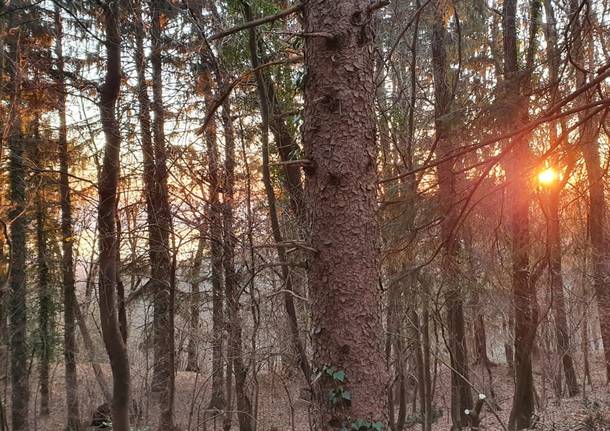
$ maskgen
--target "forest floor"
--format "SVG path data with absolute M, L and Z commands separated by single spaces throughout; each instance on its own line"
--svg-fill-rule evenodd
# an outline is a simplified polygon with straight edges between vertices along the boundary
M 535 374 L 538 402 L 536 430 L 597 431 L 610 431 L 610 393 L 605 383 L 601 356 L 593 356 L 591 362 L 593 386 L 587 385 L 584 392 L 573 398 L 563 398 L 558 402 L 550 384 L 549 367 L 535 366 Z M 258 379 L 259 396 L 258 403 L 258 431 L 305 431 L 309 429 L 308 402 L 299 398 L 301 384 L 282 380 L 279 375 L 261 375 Z M 222 426 L 220 419 L 215 425 L 205 415 L 205 408 L 209 398 L 210 380 L 202 373 L 179 372 L 176 379 L 176 421 L 179 430 L 221 430 Z M 471 379 L 475 387 L 496 404 L 495 415 L 485 406 L 480 430 L 504 430 L 507 423 L 512 401 L 513 383 L 505 365 L 496 365 L 492 369 L 494 395 L 492 398 L 488 376 L 479 369 L 473 370 Z M 39 416 L 39 392 L 32 387 L 31 403 L 36 405 L 36 414 L 31 414 L 31 429 L 35 431 L 62 430 L 65 419 L 64 384 L 63 366 L 58 365 L 52 369 L 51 415 L 47 417 Z M 81 402 L 81 416 L 89 422 L 94 411 L 103 401 L 90 366 L 82 363 L 79 367 L 79 394 Z M 450 397 L 449 373 L 439 365 L 435 398 L 436 408 L 443 413 L 433 426 L 434 431 L 445 431 L 450 429 L 449 401 Z M 154 429 L 151 422 L 145 419 L 157 410 L 145 396 L 140 384 L 145 376 L 134 372 L 133 396 L 140 404 L 143 418 L 134 423 L 134 431 L 148 431 Z M 105 365 L 102 370 L 110 382 L 110 369 Z M 414 424 L 410 429 L 419 430 L 421 426 Z

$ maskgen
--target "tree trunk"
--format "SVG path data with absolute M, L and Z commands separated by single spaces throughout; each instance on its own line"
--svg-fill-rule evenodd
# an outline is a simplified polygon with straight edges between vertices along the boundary
M 40 403 L 40 412 L 42 416 L 48 416 L 50 412 L 49 407 L 50 390 L 49 373 L 52 346 L 51 321 L 52 300 L 50 290 L 50 272 L 48 260 L 49 256 L 47 232 L 46 227 L 47 213 L 44 199 L 46 183 L 44 176 L 41 176 L 37 184 L 35 209 L 36 219 L 36 262 L 38 293 L 38 360 Z M 37 116 L 34 121 L 34 159 L 39 163 L 44 157 L 41 153 L 41 144 L 39 133 L 39 119 Z M 45 167 L 39 165 L 38 169 L 42 171 Z
M 508 372 L 510 376 L 514 375 L 514 348 L 513 350 L 514 342 L 514 319 L 512 310 L 509 310 L 508 324 L 505 318 L 502 319 L 502 326 L 504 334 L 506 338 L 504 345 L 504 349 L 506 361 L 508 368 Z
M 79 305 L 75 295 L 72 300 L 74 305 L 74 312 L 77 324 L 83 339 L 83 343 L 87 352 L 87 356 L 93 370 L 96 380 L 106 402 L 110 403 L 112 399 L 111 393 L 99 363 L 96 362 L 95 347 Z
M 561 244 L 559 210 L 560 186 L 558 182 L 555 182 L 549 191 L 548 202 L 548 225 L 547 229 L 550 266 L 551 299 L 551 303 L 554 313 L 554 327 L 557 346 L 557 352 L 565 374 L 569 397 L 576 396 L 579 392 L 577 379 L 571 352 L 565 301 L 562 271 L 562 253 Z M 561 379 L 561 373 L 559 373 L 559 379 Z
M 151 24 L 150 28 L 153 102 L 152 106 L 154 114 L 153 123 L 154 172 L 151 206 L 154 210 L 154 223 L 150 228 L 149 246 L 151 250 L 151 278 L 153 282 L 154 314 L 153 324 L 154 340 L 154 356 L 153 389 L 160 394 L 159 430 L 173 429 L 174 389 L 174 329 L 172 323 L 172 306 L 174 293 L 171 280 L 170 234 L 172 229 L 168 187 L 168 175 L 166 163 L 167 156 L 164 129 L 165 114 L 163 100 L 162 51 L 163 47 L 161 18 L 163 1 L 159 0 L 150 0 Z
M 432 431 L 433 409 L 433 393 L 434 389 L 431 376 L 431 357 L 430 334 L 430 330 L 429 325 L 430 321 L 429 302 L 428 292 L 426 288 L 426 292 L 424 295 L 422 300 L 423 308 L 421 328 L 422 336 L 422 343 L 423 375 L 423 393 L 424 397 L 422 407 L 423 411 L 422 418 L 422 431 Z
M 610 383 L 610 282 L 610 265 L 607 261 L 610 257 L 610 247 L 607 243 L 607 234 L 605 226 L 607 221 L 607 204 L 605 196 L 605 183 L 604 178 L 605 172 L 600 163 L 599 145 L 597 141 L 599 120 L 597 115 L 583 123 L 579 128 L 580 140 L 580 145 L 587 171 L 589 198 L 589 229 L 591 246 L 593 273 L 593 288 L 596 298 L 600 323 L 601 336 L 604 352 L 606 375 L 606 381 Z M 591 29 L 585 27 L 590 20 L 588 16 L 581 18 L 573 16 L 571 54 L 576 64 L 580 64 L 576 71 L 577 88 L 586 84 L 587 80 L 586 69 L 595 66 L 591 60 L 589 65 L 585 64 L 586 54 L 592 55 Z M 589 103 L 594 97 L 594 90 L 583 93 L 577 100 L 583 104 Z M 580 4 L 573 0 L 569 2 L 572 16 L 578 12 Z M 584 110 L 579 113 L 580 120 L 586 119 L 590 114 L 589 110 Z
M 561 193 L 560 182 L 556 181 L 548 191 L 547 237 L 549 253 L 549 261 L 551 280 L 551 303 L 554 313 L 555 335 L 559 359 L 562 364 L 570 397 L 578 395 L 579 389 L 571 353 L 563 285 L 561 236 L 560 231 L 559 204 Z M 547 56 L 549 60 L 549 80 L 553 85 L 551 97 L 551 105 L 554 106 L 560 98 L 559 89 L 559 68 L 560 54 L 557 46 L 558 42 L 554 12 L 551 0 L 545 0 L 544 4 L 547 17 L 547 25 L 545 34 L 547 42 Z M 552 145 L 558 144 L 557 123 L 551 121 L 549 140 Z M 558 387 L 561 391 L 561 373 L 558 373 Z
M 277 245 L 276 249 L 281 266 L 281 273 L 284 290 L 284 301 L 293 349 L 297 356 L 297 361 L 303 373 L 305 380 L 309 383 L 311 376 L 311 369 L 303 342 L 299 333 L 297 314 L 293 296 L 294 288 L 292 271 L 288 266 L 289 257 L 283 244 L 283 239 L 276 207 L 276 199 L 272 183 L 269 162 L 269 142 L 268 131 L 270 127 L 273 132 L 277 149 L 283 162 L 288 161 L 298 147 L 290 135 L 282 119 L 272 81 L 259 69 L 255 74 L 262 120 L 263 136 L 263 180 L 266 193 L 273 238 Z M 303 192 L 300 173 L 298 166 L 286 165 L 284 185 L 290 197 L 291 207 L 298 224 L 301 228 L 304 223 Z M 249 43 L 251 62 L 253 69 L 257 69 L 260 65 L 258 54 L 258 46 L 255 29 L 249 29 Z M 246 21 L 251 21 L 253 17 L 250 5 L 243 1 Z
M 515 321 L 514 334 L 514 353 L 515 389 L 508 429 L 519 430 L 530 427 L 535 406 L 533 373 L 532 368 L 532 350 L 536 332 L 537 316 L 535 285 L 531 282 L 529 270 L 529 249 L 530 245 L 529 224 L 530 183 L 528 169 L 530 155 L 527 136 L 521 133 L 507 143 L 512 146 L 510 157 L 506 168 L 509 187 L 508 191 L 512 204 L 510 216 L 510 228 L 512 244 L 512 290 Z M 517 42 L 516 18 L 517 0 L 506 0 L 503 5 L 503 37 L 504 59 L 506 117 L 505 122 L 506 127 L 515 128 L 527 121 L 528 111 L 527 97 L 522 96 L 522 87 L 525 81 L 519 68 Z
M 69 181 L 69 171 L 70 161 L 67 137 L 66 112 L 66 92 L 64 72 L 63 45 L 63 32 L 62 21 L 59 7 L 56 4 L 54 15 L 55 20 L 56 42 L 55 51 L 58 74 L 57 81 L 59 98 L 58 102 L 59 122 L 60 195 L 61 205 L 62 266 L 63 301 L 64 305 L 64 351 L 67 423 L 67 431 L 78 431 L 80 424 L 79 403 L 77 389 L 76 344 L 75 330 L 76 326 L 75 304 L 75 283 L 73 253 L 73 238 L 72 215 L 71 193 Z
M 212 394 L 208 409 L 212 411 L 214 422 L 221 411 L 231 409 L 230 403 L 226 403 L 224 391 L 227 382 L 227 397 L 230 389 L 231 376 L 227 370 L 226 380 L 223 361 L 224 332 L 228 325 L 230 338 L 230 322 L 225 322 L 224 315 L 223 266 L 223 209 L 220 202 L 219 195 L 221 189 L 218 148 L 217 147 L 216 118 L 212 118 L 205 129 L 205 140 L 207 148 L 208 170 L 208 187 L 207 218 L 209 222 L 211 266 L 212 300 Z M 200 67 L 198 79 L 198 88 L 204 99 L 206 110 L 212 109 L 216 102 L 213 91 L 214 87 L 212 72 L 216 73 L 219 87 L 222 87 L 218 65 L 213 52 L 206 39 L 202 37 L 202 41 L 205 45 L 201 54 Z M 190 12 L 197 22 L 197 31 L 202 35 L 205 24 L 201 1 L 186 2 Z M 224 420 L 224 426 L 230 427 L 230 412 L 227 411 Z M 232 368 L 232 359 L 228 358 L 227 368 Z
M 401 326 L 401 313 L 404 308 L 402 297 L 403 284 L 399 283 L 395 283 L 392 285 L 388 286 L 387 325 L 387 331 L 385 353 L 386 365 L 390 371 L 393 363 L 396 377 L 388 388 L 389 422 L 391 429 L 395 431 L 401 431 L 404 429 L 406 416 L 406 390 L 405 363 L 403 351 L 403 335 Z M 396 386 L 398 393 L 398 411 L 394 414 L 395 403 L 394 392 Z M 416 346 L 420 349 L 419 335 L 414 329 L 412 337 L 416 337 Z M 413 309 L 417 304 L 412 304 Z
M 235 378 L 237 413 L 241 431 L 248 431 L 256 429 L 251 403 L 248 397 L 246 384 L 247 368 L 244 364 L 242 346 L 242 328 L 243 324 L 240 316 L 239 295 L 240 290 L 235 267 L 235 235 L 233 225 L 233 213 L 235 178 L 235 154 L 234 131 L 229 103 L 224 103 L 223 108 L 223 126 L 225 134 L 225 166 L 223 219 L 224 233 L 223 262 L 225 278 L 225 288 L 227 300 L 229 331 L 229 337 L 228 356 L 232 359 L 235 372 Z
M 199 330 L 199 323 L 201 300 L 200 292 L 201 274 L 200 275 L 202 265 L 205 242 L 203 229 L 200 228 L 197 248 L 191 272 L 191 291 L 190 306 L 189 327 L 190 331 L 187 349 L 187 362 L 186 371 L 196 372 L 199 371 L 198 354 Z
M 488 368 L 492 365 L 492 361 L 489 358 L 487 351 L 487 337 L 484 316 L 481 310 L 480 296 L 479 292 L 474 292 L 473 294 L 475 298 L 473 302 L 474 312 L 475 315 L 473 325 L 475 353 L 475 363 L 482 365 L 486 368 Z
M 14 86 L 11 108 L 16 111 L 15 118 L 9 125 L 9 162 L 8 166 L 11 208 L 8 215 L 12 222 L 10 226 L 10 235 L 11 251 L 9 284 L 10 290 L 9 307 L 9 342 L 11 354 L 11 383 L 12 393 L 11 414 L 13 431 L 27 431 L 29 427 L 29 374 L 28 369 L 25 365 L 28 361 L 27 329 L 26 280 L 26 232 L 27 220 L 25 214 L 27 200 L 25 179 L 26 169 L 24 164 L 25 142 L 21 132 L 19 98 L 21 82 L 21 75 L 20 64 L 22 64 L 20 45 L 21 32 L 17 31 L 9 40 L 9 54 L 13 65 L 10 69 L 11 76 Z
M 29 382 L 27 364 L 28 363 L 26 299 L 26 220 L 24 212 L 26 205 L 25 167 L 23 162 L 24 152 L 24 138 L 19 130 L 18 121 L 14 122 L 9 141 L 9 161 L 10 193 L 12 209 L 9 213 L 9 218 L 13 221 L 10 228 L 11 248 L 11 273 L 9 282 L 11 290 L 11 295 L 9 305 L 9 319 L 11 357 L 12 417 L 12 429 L 16 431 L 26 431 L 28 427 Z
M 205 137 L 207 148 L 209 188 L 208 210 L 209 214 L 210 246 L 211 261 L 213 342 L 212 349 L 212 396 L 208 409 L 216 411 L 215 415 L 225 409 L 224 388 L 224 377 L 223 352 L 225 323 L 223 305 L 224 298 L 223 289 L 223 209 L 221 205 L 219 195 L 221 186 L 218 149 L 217 142 L 216 119 L 212 119 L 205 132 Z M 205 54 L 202 60 L 202 69 L 200 77 L 202 90 L 205 101 L 206 108 L 209 109 L 214 105 L 213 84 L 209 54 Z M 230 317 L 227 317 L 228 326 L 232 325 L 229 321 Z M 231 338 L 229 328 L 229 339 Z
M 383 340 L 379 285 L 379 231 L 376 218 L 376 138 L 374 62 L 373 12 L 367 0 L 338 0 L 334 2 L 308 2 L 303 5 L 305 34 L 326 34 L 305 39 L 305 65 L 308 75 L 305 85 L 305 120 L 303 137 L 305 156 L 313 165 L 306 169 L 306 194 L 311 225 L 311 246 L 316 250 L 309 261 L 309 285 L 312 308 L 314 363 L 321 375 L 315 387 L 313 410 L 314 429 L 339 429 L 356 421 L 380 422 L 387 428 L 386 389 L 388 376 L 383 357 Z M 342 383 L 341 372 L 346 373 Z
M 434 13 L 432 40 L 432 58 L 434 82 L 436 145 L 437 159 L 446 160 L 438 165 L 437 172 L 439 189 L 438 196 L 441 208 L 441 212 L 444 216 L 441 226 L 441 238 L 443 250 L 443 283 L 446 290 L 448 342 L 451 366 L 451 406 L 452 430 L 460 430 L 470 422 L 464 410 L 472 410 L 473 404 L 471 390 L 468 380 L 469 376 L 463 305 L 463 295 L 459 287 L 459 247 L 457 239 L 458 223 L 458 199 L 457 176 L 454 172 L 457 158 L 451 156 L 454 147 L 451 142 L 452 126 L 450 120 L 452 99 L 449 82 L 446 46 L 447 40 L 444 19 L 445 10 L 440 10 L 440 3 Z
M 117 278 L 117 235 L 115 222 L 120 160 L 120 145 L 121 141 L 118 123 L 115 116 L 116 102 L 119 94 L 121 78 L 120 52 L 119 11 L 118 2 L 109 2 L 103 6 L 106 38 L 106 74 L 104 83 L 100 89 L 100 115 L 106 143 L 102 167 L 99 180 L 98 224 L 100 253 L 99 258 L 99 299 L 101 328 L 105 346 L 110 360 L 113 378 L 113 393 L 111 409 L 113 427 L 115 431 L 129 431 L 130 375 L 128 352 L 121 332 L 117 308 L 116 282 Z

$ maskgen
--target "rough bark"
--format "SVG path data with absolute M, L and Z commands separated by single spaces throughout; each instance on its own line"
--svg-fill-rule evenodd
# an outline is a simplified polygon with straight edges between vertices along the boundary
M 449 86 L 448 65 L 446 48 L 447 36 L 444 20 L 444 13 L 439 4 L 435 10 L 432 35 L 432 60 L 434 83 L 435 107 L 436 151 L 439 160 L 446 160 L 437 166 L 437 173 L 439 189 L 438 196 L 441 212 L 444 216 L 441 225 L 443 280 L 447 309 L 446 319 L 451 369 L 451 407 L 452 429 L 459 430 L 468 424 L 469 420 L 465 410 L 472 410 L 473 403 L 470 386 L 468 381 L 469 375 L 463 304 L 463 295 L 459 286 L 459 248 L 457 239 L 458 227 L 458 176 L 454 173 L 458 159 L 452 156 L 453 146 L 451 139 L 453 119 L 451 110 L 452 96 Z
M 161 19 L 163 2 L 159 0 L 150 0 L 151 22 L 150 32 L 151 44 L 152 85 L 153 99 L 152 108 L 154 113 L 153 122 L 154 174 L 151 205 L 154 210 L 154 223 L 150 228 L 149 247 L 154 258 L 151 262 L 151 273 L 154 314 L 153 324 L 154 352 L 153 390 L 160 394 L 159 431 L 173 428 L 174 400 L 174 329 L 172 323 L 172 306 L 174 293 L 171 281 L 171 262 L 170 249 L 171 217 L 168 188 L 167 155 L 164 128 L 165 113 L 163 99 L 162 52 L 163 48 Z
M 113 393 L 111 407 L 113 429 L 117 431 L 129 431 L 130 375 L 128 352 L 121 331 L 118 314 L 116 287 L 117 273 L 117 235 L 115 222 L 120 161 L 120 150 L 121 138 L 115 112 L 120 88 L 121 76 L 119 9 L 118 2 L 108 2 L 102 6 L 103 10 L 106 39 L 106 73 L 104 82 L 100 90 L 100 100 L 99 104 L 101 121 L 106 143 L 98 187 L 99 194 L 98 215 L 99 243 L 100 250 L 99 259 L 99 296 L 100 318 L 103 339 L 110 361 L 113 378 Z
M 29 384 L 28 368 L 24 366 L 28 361 L 26 287 L 26 231 L 27 221 L 25 213 L 26 205 L 26 184 L 25 180 L 26 170 L 24 163 L 25 141 L 21 131 L 21 126 L 19 118 L 19 98 L 21 79 L 21 71 L 19 66 L 22 62 L 20 48 L 20 40 L 21 34 L 19 30 L 13 37 L 9 38 L 9 53 L 13 65 L 10 69 L 11 78 L 14 83 L 12 102 L 12 109 L 16 110 L 15 118 L 9 125 L 9 163 L 8 167 L 9 179 L 9 194 L 11 206 L 8 216 L 12 222 L 10 226 L 10 236 L 11 250 L 9 283 L 10 293 L 8 309 L 9 313 L 9 343 L 11 354 L 11 381 L 12 395 L 11 411 L 12 431 L 26 431 L 30 428 L 28 424 Z
M 58 87 L 59 140 L 60 181 L 59 186 L 61 206 L 62 265 L 62 278 L 64 313 L 64 353 L 66 397 L 67 431 L 77 431 L 80 425 L 79 412 L 79 403 L 77 391 L 76 346 L 75 328 L 76 324 L 75 306 L 76 307 L 73 247 L 72 208 L 69 178 L 69 171 L 70 161 L 67 137 L 66 112 L 66 90 L 64 73 L 63 42 L 63 32 L 62 21 L 59 8 L 56 4 L 54 15 L 56 36 L 56 43 L 55 47 L 57 74 L 56 83 Z
M 535 337 L 537 320 L 536 296 L 534 286 L 530 279 L 529 266 L 530 262 L 529 255 L 530 240 L 529 227 L 530 182 L 528 172 L 528 164 L 530 155 L 527 136 L 521 133 L 507 142 L 511 147 L 510 157 L 506 168 L 509 194 L 512 204 L 510 212 L 510 227 L 512 246 L 512 291 L 514 314 L 514 358 L 515 388 L 509 424 L 509 429 L 518 430 L 530 427 L 535 407 L 534 385 L 532 367 L 532 350 Z M 506 127 L 515 128 L 527 121 L 528 111 L 527 97 L 521 95 L 525 84 L 518 60 L 516 21 L 517 0 L 506 0 L 503 5 L 503 40 L 506 116 L 504 120 Z
M 23 366 L 28 362 L 27 333 L 26 276 L 26 217 L 24 213 L 26 205 L 25 167 L 23 162 L 24 152 L 24 138 L 20 132 L 18 125 L 14 124 L 16 130 L 11 132 L 9 139 L 9 160 L 10 194 L 12 206 L 9 216 L 12 221 L 10 229 L 11 247 L 11 270 L 9 282 L 11 293 L 9 304 L 9 320 L 11 357 L 12 417 L 12 429 L 16 431 L 26 431 L 28 427 L 29 380 L 27 367 Z
M 47 218 L 47 211 L 44 198 L 46 182 L 44 177 L 40 177 L 37 185 L 35 209 L 36 227 L 36 263 L 38 298 L 38 342 L 37 350 L 39 379 L 40 411 L 41 415 L 46 416 L 50 413 L 49 403 L 50 395 L 50 385 L 49 376 L 52 345 L 51 323 L 52 301 L 50 289 L 50 277 L 48 241 L 46 224 Z M 39 133 L 39 118 L 35 118 L 34 125 L 34 158 L 39 163 L 43 158 Z M 39 165 L 40 170 L 44 169 Z
M 381 422 L 387 427 L 386 388 L 388 378 L 384 359 L 379 284 L 379 230 L 376 219 L 376 120 L 374 112 L 375 85 L 374 78 L 374 39 L 369 1 L 338 0 L 333 2 L 308 2 L 303 5 L 305 34 L 333 35 L 308 37 L 305 42 L 305 65 L 308 75 L 305 84 L 305 118 L 303 138 L 305 158 L 311 160 L 312 166 L 306 169 L 306 197 L 311 225 L 311 245 L 315 250 L 309 261 L 309 286 L 312 308 L 314 364 L 317 371 L 322 372 L 314 387 L 313 420 L 315 429 L 338 429 L 357 420 Z M 324 371 L 331 369 L 345 371 L 345 383 L 341 385 Z M 328 398 L 332 390 L 336 396 L 342 393 L 339 386 L 349 391 L 351 402 L 339 397 L 336 402 Z

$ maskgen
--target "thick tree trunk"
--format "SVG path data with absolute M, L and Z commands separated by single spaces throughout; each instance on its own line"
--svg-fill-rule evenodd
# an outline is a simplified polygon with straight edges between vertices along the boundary
M 29 377 L 27 367 L 23 366 L 28 363 L 26 299 L 26 220 L 24 212 L 26 205 L 26 193 L 24 155 L 24 139 L 15 120 L 9 139 L 9 161 L 10 193 L 12 208 L 8 216 L 13 221 L 10 228 L 11 248 L 11 273 L 9 281 L 11 292 L 9 304 L 9 319 L 11 358 L 12 416 L 12 429 L 16 431 L 28 430 Z
M 153 102 L 152 106 L 154 114 L 153 125 L 154 175 L 151 206 L 154 210 L 154 223 L 150 228 L 149 246 L 154 260 L 151 260 L 151 278 L 153 282 L 154 314 L 153 326 L 154 336 L 154 357 L 153 390 L 160 393 L 159 431 L 173 428 L 174 398 L 174 331 L 172 320 L 173 289 L 171 279 L 171 260 L 170 251 L 171 215 L 169 202 L 168 177 L 166 162 L 167 157 L 164 128 L 165 113 L 163 100 L 162 51 L 163 47 L 161 18 L 163 1 L 159 0 L 150 0 L 151 20 L 151 53 Z
M 438 197 L 444 217 L 441 226 L 441 238 L 443 250 L 443 281 L 447 306 L 448 349 L 450 354 L 452 387 L 451 388 L 451 413 L 453 430 L 459 430 L 468 424 L 468 417 L 465 411 L 473 408 L 471 389 L 468 381 L 469 375 L 463 304 L 463 294 L 459 287 L 459 248 L 457 239 L 458 225 L 458 201 L 457 176 L 454 172 L 457 159 L 451 156 L 454 147 L 451 141 L 452 126 L 450 121 L 452 98 L 449 86 L 448 66 L 446 48 L 447 39 L 444 21 L 444 11 L 437 7 L 434 18 L 432 38 L 432 58 L 434 83 L 435 105 L 436 148 L 438 160 L 447 160 L 439 164 L 437 171 L 439 188 Z
M 535 337 L 537 321 L 537 311 L 535 287 L 530 278 L 529 261 L 530 236 L 529 232 L 530 176 L 528 172 L 528 164 L 530 155 L 527 136 L 521 134 L 512 138 L 508 144 L 512 146 L 510 157 L 506 168 L 509 187 L 508 191 L 512 204 L 510 216 L 510 227 L 512 243 L 512 289 L 514 313 L 514 356 L 515 388 L 509 426 L 510 430 L 519 430 L 530 427 L 535 406 L 534 384 L 532 366 L 532 350 Z M 523 78 L 520 71 L 518 59 L 516 20 L 517 0 L 505 0 L 503 7 L 503 28 L 504 70 L 506 85 L 505 101 L 506 105 L 506 114 L 505 123 L 506 127 L 514 128 L 527 121 L 528 111 L 527 97 L 522 96 Z
M 26 298 L 26 226 L 27 222 L 25 217 L 26 195 L 24 156 L 24 137 L 22 136 L 17 121 L 13 124 L 13 129 L 9 138 L 9 160 L 10 194 L 12 206 L 9 216 L 12 221 L 10 230 L 11 246 L 11 275 L 9 281 L 11 292 L 9 304 L 9 320 L 11 357 L 12 417 L 12 429 L 16 431 L 24 431 L 28 429 L 28 420 L 29 386 L 28 369 L 24 364 L 28 364 Z
M 379 285 L 379 230 L 376 218 L 376 121 L 374 113 L 375 84 L 374 79 L 374 38 L 370 2 L 362 0 L 339 0 L 332 2 L 308 2 L 303 5 L 305 34 L 329 34 L 307 38 L 305 44 L 305 65 L 308 75 L 305 85 L 305 118 L 303 139 L 305 156 L 313 165 L 306 169 L 306 194 L 311 225 L 311 245 L 316 251 L 309 260 L 309 285 L 312 308 L 314 363 L 321 375 L 315 386 L 313 416 L 315 429 L 338 429 L 358 420 L 384 423 L 387 427 L 386 391 L 388 376 L 383 357 L 383 340 Z M 345 373 L 345 377 L 330 375 L 332 370 Z
M 59 130 L 60 188 L 61 214 L 62 257 L 62 273 L 64 316 L 64 351 L 67 423 L 67 431 L 78 431 L 80 424 L 79 402 L 77 391 L 76 345 L 75 329 L 76 325 L 75 309 L 76 305 L 73 248 L 73 238 L 72 215 L 71 193 L 69 181 L 69 171 L 70 161 L 67 137 L 66 112 L 66 91 L 64 73 L 63 44 L 63 34 L 62 21 L 59 7 L 56 4 L 54 16 L 55 20 L 56 42 L 55 51 L 58 74 L 57 81 L 59 98 L 58 102 L 59 122 Z
M 11 250 L 9 283 L 10 293 L 8 310 L 9 314 L 9 343 L 11 354 L 11 381 L 12 395 L 11 414 L 13 431 L 27 431 L 29 427 L 29 374 L 26 365 L 28 361 L 27 329 L 26 280 L 26 232 L 27 220 L 25 214 L 27 200 L 25 179 L 26 169 L 24 164 L 25 142 L 21 132 L 19 99 L 20 95 L 21 75 L 20 64 L 22 64 L 20 45 L 21 32 L 17 31 L 9 40 L 9 51 L 12 67 L 10 68 L 11 78 L 14 84 L 11 107 L 16 112 L 14 121 L 9 124 L 9 162 L 8 166 L 9 180 L 9 192 L 11 207 L 8 216 L 12 222 L 10 226 L 10 236 Z
M 106 142 L 102 167 L 99 180 L 98 228 L 100 241 L 99 270 L 99 299 L 101 328 L 105 346 L 110 360 L 113 378 L 113 392 L 111 412 L 114 431 L 129 431 L 130 375 L 128 352 L 120 328 L 117 306 L 116 284 L 117 276 L 117 235 L 115 222 L 120 160 L 120 137 L 119 126 L 115 116 L 116 102 L 119 94 L 121 78 L 120 57 L 119 6 L 117 2 L 110 2 L 103 6 L 104 14 L 106 39 L 105 43 L 107 56 L 106 65 L 107 69 L 104 83 L 100 89 L 100 115 Z
M 510 425 L 510 430 L 518 430 L 530 427 L 535 404 L 534 395 L 534 386 L 532 368 L 532 350 L 537 324 L 534 286 L 530 283 L 529 270 L 529 245 L 530 247 L 528 214 L 529 208 L 529 191 L 530 185 L 527 174 L 516 164 L 522 164 L 528 157 L 527 141 L 522 137 L 518 137 L 510 144 L 514 145 L 512 165 L 507 175 L 510 182 L 509 188 L 513 204 L 511 217 L 512 257 L 513 274 L 512 281 L 514 313 L 515 312 L 514 347 L 515 389 Z

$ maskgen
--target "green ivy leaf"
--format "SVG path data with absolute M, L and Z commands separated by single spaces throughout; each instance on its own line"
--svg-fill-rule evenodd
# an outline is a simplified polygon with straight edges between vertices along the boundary
M 352 398 L 351 393 L 349 390 L 344 390 L 341 395 L 341 396 L 344 400 L 348 400 L 351 401 Z
M 371 425 L 370 422 L 362 420 L 363 419 L 358 419 L 352 423 L 352 428 L 356 430 L 366 429 L 370 428 Z
M 378 421 L 378 422 L 373 423 L 371 426 L 372 429 L 376 431 L 382 431 L 383 427 L 383 423 Z
M 345 371 L 343 370 L 338 370 L 332 375 L 333 379 L 340 382 L 344 382 L 345 380 Z

